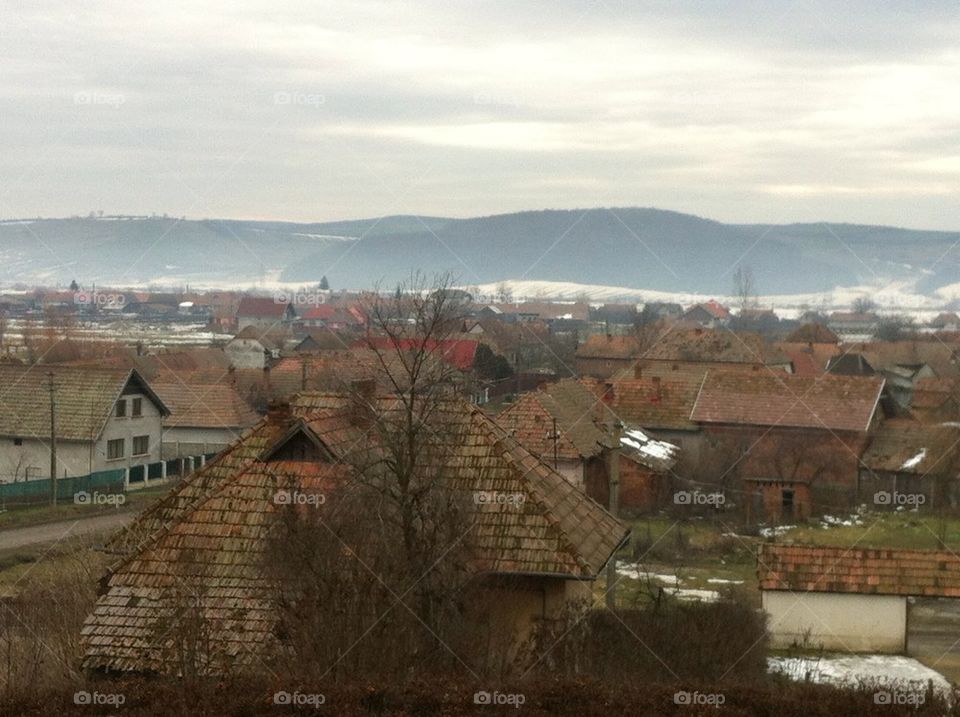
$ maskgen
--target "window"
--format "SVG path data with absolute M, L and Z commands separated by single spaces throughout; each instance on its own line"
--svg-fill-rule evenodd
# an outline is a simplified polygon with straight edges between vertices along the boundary
M 133 398 L 132 401 L 132 417 L 138 417 L 142 416 L 142 398 Z
M 142 436 L 137 436 L 133 437 L 132 454 L 136 456 L 139 455 L 144 455 L 149 453 L 149 435 L 144 435 Z
M 113 460 L 123 458 L 124 454 L 124 438 L 108 440 L 107 445 L 107 460 Z
M 126 410 L 127 407 L 125 399 L 121 399 L 117 401 L 115 409 L 115 416 L 119 418 L 120 417 L 124 417 L 127 415 Z
M 23 442 L 23 438 L 15 437 L 13 440 L 14 445 L 17 446 L 22 446 Z

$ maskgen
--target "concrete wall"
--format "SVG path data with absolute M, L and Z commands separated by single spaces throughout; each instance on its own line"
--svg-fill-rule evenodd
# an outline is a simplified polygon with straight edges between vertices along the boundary
M 167 459 L 218 452 L 236 441 L 247 429 L 173 427 L 163 429 L 163 458 Z
M 901 596 L 864 595 L 813 592 L 763 591 L 762 604 L 769 617 L 768 628 L 771 638 L 771 647 L 775 649 L 788 648 L 795 644 L 814 648 L 858 652 L 901 653 L 906 649 L 907 599 Z
M 224 350 L 232 366 L 239 369 L 246 368 L 263 368 L 266 364 L 266 358 L 263 345 L 254 339 L 234 339 L 228 343 Z

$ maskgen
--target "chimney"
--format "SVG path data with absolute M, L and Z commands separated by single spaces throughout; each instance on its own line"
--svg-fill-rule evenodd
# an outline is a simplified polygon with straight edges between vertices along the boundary
M 604 382 L 604 390 L 602 398 L 603 402 L 610 404 L 614 401 L 615 393 L 614 384 L 610 382 Z
M 288 401 L 272 400 L 268 403 L 267 412 L 267 420 L 271 423 L 284 423 L 291 418 L 292 414 L 290 403 Z
M 348 409 L 349 419 L 352 425 L 361 428 L 367 428 L 372 425 L 375 418 L 375 411 L 373 403 L 376 399 L 377 384 L 375 379 L 356 379 L 351 381 L 350 399 Z
M 701 326 L 697 326 L 694 331 L 695 335 L 699 336 L 703 334 L 703 327 Z

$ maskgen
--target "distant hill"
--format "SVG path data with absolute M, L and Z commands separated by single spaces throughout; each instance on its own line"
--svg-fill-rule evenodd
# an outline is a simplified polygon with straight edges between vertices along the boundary
M 923 294 L 960 281 L 960 233 L 840 224 L 730 225 L 675 212 L 644 208 L 533 211 L 467 219 L 401 216 L 325 223 L 304 223 L 156 218 L 46 219 L 0 222 L 0 281 L 51 284 L 76 279 L 82 284 L 234 284 L 244 288 L 260 281 L 315 282 L 326 274 L 335 287 L 353 288 L 395 284 L 417 269 L 430 273 L 450 271 L 466 285 L 510 279 L 537 279 L 673 291 L 730 293 L 732 269 L 739 263 L 752 267 L 760 293 L 775 294 L 823 291 L 836 287 L 888 281 L 912 282 Z

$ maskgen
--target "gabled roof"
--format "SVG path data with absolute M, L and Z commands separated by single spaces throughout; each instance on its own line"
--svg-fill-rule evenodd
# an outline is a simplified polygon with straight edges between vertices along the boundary
M 583 359 L 597 358 L 602 359 L 627 359 L 640 356 L 643 348 L 638 337 L 630 335 L 613 335 L 595 334 L 587 337 L 587 340 L 576 349 L 576 357 Z
M 784 363 L 788 360 L 757 334 L 749 332 L 735 332 L 724 329 L 714 330 L 703 328 L 675 329 L 664 333 L 643 355 L 644 360 L 762 364 Z
M 816 344 L 820 343 L 835 344 L 840 342 L 839 337 L 830 329 L 822 324 L 811 322 L 802 325 L 792 332 L 786 339 L 786 343 L 811 343 Z
M 282 320 L 291 310 L 291 306 L 288 302 L 279 301 L 274 298 L 268 297 L 244 296 L 241 300 L 236 312 L 236 316 L 240 317 Z
M 827 372 L 828 362 L 842 352 L 836 343 L 800 343 L 782 342 L 775 345 L 789 359 L 793 367 L 793 373 L 799 376 L 810 377 L 817 377 Z
M 170 415 L 164 423 L 164 427 L 189 427 L 193 428 L 236 429 L 248 428 L 260 420 L 260 416 L 246 403 L 233 386 L 225 383 L 199 384 L 192 385 L 183 381 L 178 380 L 164 383 L 155 382 L 151 385 L 170 410 Z
M 604 405 L 624 423 L 654 430 L 698 430 L 699 426 L 690 418 L 703 375 L 691 380 L 688 376 L 677 380 L 657 377 L 623 378 L 595 384 L 597 395 L 602 397 Z
M 758 554 L 758 577 L 761 590 L 787 590 L 797 592 L 824 592 L 849 594 L 954 597 L 960 597 L 960 558 L 953 551 L 937 551 L 857 548 L 776 544 L 763 543 Z
M 712 317 L 716 319 L 726 319 L 731 317 L 729 309 L 715 300 L 709 300 L 711 301 L 696 304 L 690 307 L 684 314 L 685 317 L 692 314 L 698 310 L 705 312 Z
M 278 489 L 314 490 L 320 484 L 328 494 L 354 478 L 351 455 L 376 448 L 375 433 L 351 422 L 351 402 L 342 395 L 311 393 L 300 395 L 290 414 L 276 413 L 253 429 L 246 437 L 137 518 L 110 547 L 133 551 L 106 578 L 104 589 L 82 630 L 86 669 L 171 671 L 177 667 L 164 659 L 165 619 L 176 607 L 176 595 L 184 588 L 200 598 L 212 651 L 234 666 L 258 659 L 275 645 L 277 616 L 264 563 L 270 531 L 279 511 L 273 499 Z M 560 475 L 536 459 L 478 409 L 453 401 L 438 408 L 443 424 L 451 429 L 440 455 L 446 487 L 464 499 L 471 570 L 478 574 L 536 575 L 570 579 L 594 579 L 630 531 Z M 263 462 L 292 428 L 315 435 L 338 461 L 314 460 Z M 478 491 L 523 494 L 523 510 L 503 510 L 500 506 L 473 500 Z M 372 399 L 382 412 L 396 410 L 396 398 Z
M 522 394 L 517 401 L 502 411 L 497 418 L 498 424 L 515 438 L 523 447 L 546 462 L 553 460 L 555 447 L 557 457 L 566 460 L 578 460 L 592 457 L 600 453 L 607 440 L 605 432 L 595 424 L 596 407 L 599 401 L 598 396 L 577 380 L 567 379 L 548 385 L 541 390 Z M 556 440 L 554 440 L 554 420 L 556 420 Z
M 872 471 L 913 475 L 919 477 L 929 474 L 940 475 L 956 472 L 956 457 L 960 449 L 960 427 L 949 425 L 925 425 L 902 419 L 889 419 L 882 424 L 873 435 L 869 444 L 861 459 L 862 465 Z
M 863 432 L 867 430 L 876 412 L 884 382 L 881 378 L 826 376 L 813 379 L 765 371 L 752 374 L 710 371 L 705 378 L 689 418 L 695 422 L 763 426 L 777 426 Z
M 113 412 L 115 404 L 128 386 L 145 394 L 158 408 L 163 416 L 170 413 L 165 405 L 135 369 L 96 368 L 53 365 L 17 366 L 0 364 L 0 436 L 48 439 L 50 434 L 50 406 L 49 373 L 53 374 L 56 415 L 56 432 L 59 440 L 96 441 Z

